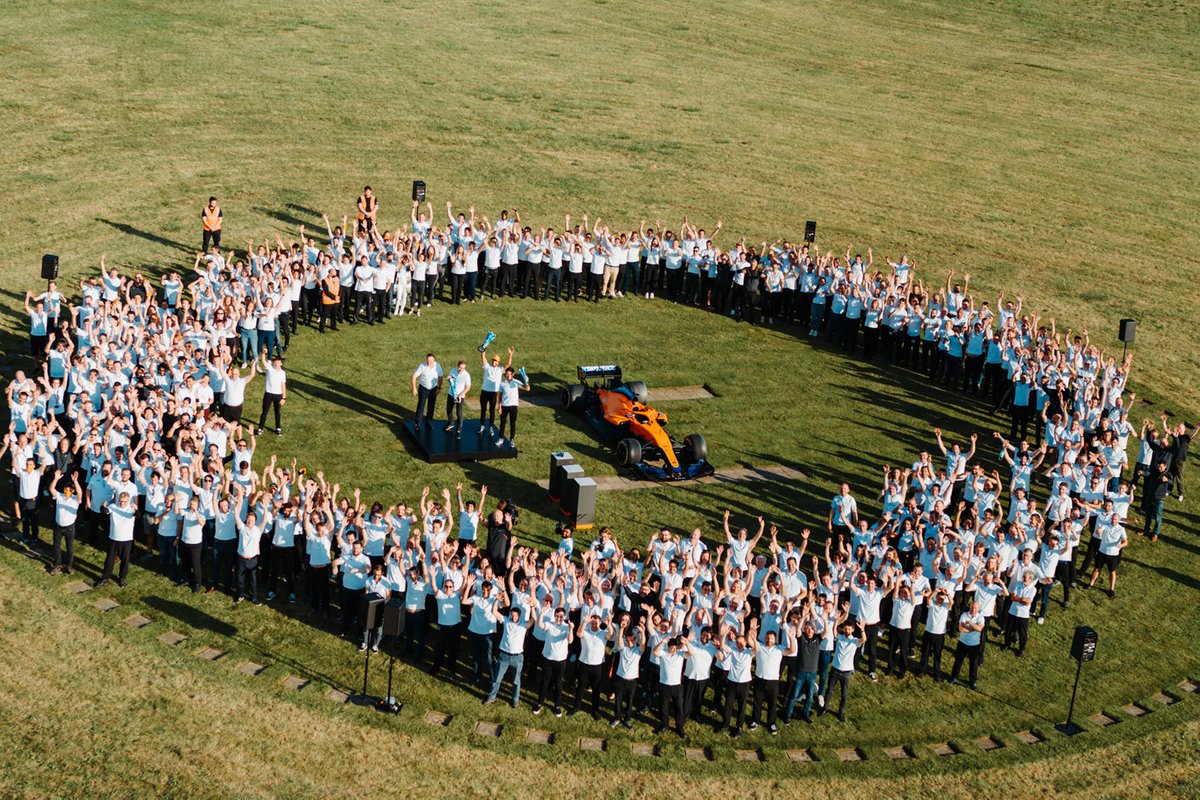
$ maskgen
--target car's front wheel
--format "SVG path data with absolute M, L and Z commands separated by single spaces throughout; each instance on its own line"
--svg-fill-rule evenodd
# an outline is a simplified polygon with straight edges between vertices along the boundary
M 632 438 L 623 438 L 618 444 L 618 460 L 621 466 L 635 466 L 641 463 L 643 459 L 642 445 L 639 440 Z

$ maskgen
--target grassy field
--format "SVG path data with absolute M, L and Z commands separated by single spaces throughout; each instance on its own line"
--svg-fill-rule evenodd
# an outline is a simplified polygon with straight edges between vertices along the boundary
M 385 225 L 403 220 L 409 181 L 426 179 L 434 205 L 516 206 L 530 223 L 561 225 L 561 213 L 599 215 L 617 225 L 690 217 L 755 240 L 798 234 L 804 218 L 817 218 L 823 246 L 909 254 L 936 279 L 952 268 L 988 295 L 1019 288 L 1028 306 L 1113 348 L 1118 317 L 1140 319 L 1134 387 L 1150 406 L 1195 417 L 1200 363 L 1187 339 L 1196 296 L 1188 261 L 1200 240 L 1193 131 L 1200 119 L 1196 8 L 1186 4 L 709 3 L 465 4 L 345 4 L 97 3 L 9 2 L 0 12 L 0 110 L 0 313 L 4 375 L 24 365 L 22 291 L 33 287 L 40 252 L 59 252 L 67 281 L 93 269 L 100 254 L 128 269 L 180 268 L 199 247 L 196 213 L 209 193 L 222 197 L 229 245 L 341 216 L 366 181 L 382 196 Z M 621 736 L 590 722 L 538 720 L 558 737 L 550 747 L 525 744 L 528 710 L 489 713 L 506 727 L 497 741 L 474 735 L 478 697 L 397 667 L 405 711 L 397 721 L 323 700 L 326 686 L 353 687 L 362 662 L 304 611 L 229 608 L 228 600 L 180 593 L 151 573 L 137 570 L 116 611 L 102 615 L 11 548 L 0 549 L 0 693 L 9 723 L 0 728 L 0 795 L 342 795 L 382 785 L 369 752 L 404 763 L 397 776 L 419 797 L 454 787 L 519 797 L 584 786 L 605 795 L 654 796 L 695 786 L 768 795 L 800 785 L 854 795 L 952 796 L 976 790 L 1121 796 L 1200 793 L 1195 697 L 1135 720 L 1119 710 L 1197 674 L 1200 504 L 1171 504 L 1164 541 L 1130 547 L 1117 601 L 1087 595 L 1037 629 L 1026 660 L 990 656 L 978 693 L 856 681 L 849 722 L 742 741 L 763 751 L 763 764 L 738 764 L 728 741 L 699 733 L 715 760 L 693 765 L 670 743 L 655 760 L 630 756 L 630 742 L 651 742 L 648 730 Z M 1003 422 L 916 379 L 846 359 L 783 330 L 752 329 L 693 310 L 628 298 L 622 305 L 568 310 L 509 302 L 450 310 L 330 337 L 300 336 L 289 355 L 288 437 L 262 442 L 380 500 L 415 499 L 423 484 L 484 483 L 528 509 L 519 535 L 547 544 L 552 510 L 537 486 L 552 448 L 575 451 L 593 475 L 612 472 L 611 459 L 579 421 L 551 408 L 521 412 L 523 456 L 515 462 L 431 467 L 413 461 L 395 423 L 412 404 L 405 377 L 425 350 L 468 358 L 487 328 L 515 347 L 540 391 L 551 391 L 583 361 L 614 361 L 652 387 L 708 383 L 717 399 L 663 403 L 676 433 L 704 432 L 717 466 L 790 464 L 809 476 L 797 485 L 759 484 L 602 494 L 598 513 L 627 543 L 643 541 L 658 524 L 713 531 L 725 506 L 744 519 L 761 512 L 788 531 L 817 525 L 835 481 L 849 477 L 862 501 L 874 494 L 878 469 L 931 444 L 935 424 L 958 438 Z M 1070 694 L 1069 632 L 1084 622 L 1102 631 L 1101 659 L 1084 671 L 1080 708 L 1116 715 L 1123 723 L 1070 740 L 1052 733 Z M 811 746 L 824 761 L 797 768 L 782 751 Z M 919 759 L 894 765 L 881 748 L 910 743 Z M 861 746 L 866 763 L 838 765 L 833 747 Z M 606 754 L 576 753 L 579 736 L 607 737 Z M 950 739 L 964 754 L 938 760 L 926 745 Z M 444 730 L 420 722 L 429 707 L 455 716 Z M 203 644 L 229 651 L 214 665 L 190 655 Z M 984 756 L 972 742 L 986 733 L 1009 746 Z M 171 628 L 193 637 L 174 650 L 156 640 Z M 1033 748 L 1012 737 L 1031 727 L 1050 738 Z M 296 694 L 278 686 L 288 673 L 314 682 Z M 232 668 L 248 658 L 269 667 L 256 679 Z M 144 631 L 122 624 L 128 610 L 154 620 Z M 83 574 L 94 576 L 97 557 L 85 547 Z M 529 776 L 550 765 L 554 781 Z M 371 690 L 385 677 L 376 659 Z

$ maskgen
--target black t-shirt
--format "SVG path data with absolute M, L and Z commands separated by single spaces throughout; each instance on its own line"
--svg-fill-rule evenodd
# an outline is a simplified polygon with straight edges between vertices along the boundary
M 1156 501 L 1164 500 L 1167 496 L 1170 483 L 1170 478 L 1168 474 L 1155 472 L 1145 478 L 1146 495 Z
M 821 637 L 814 635 L 810 637 L 801 635 L 797 641 L 798 671 L 803 672 L 817 672 L 820 652 Z
M 1180 466 L 1186 461 L 1190 440 L 1188 436 L 1175 436 L 1172 444 L 1173 458 L 1173 463 Z

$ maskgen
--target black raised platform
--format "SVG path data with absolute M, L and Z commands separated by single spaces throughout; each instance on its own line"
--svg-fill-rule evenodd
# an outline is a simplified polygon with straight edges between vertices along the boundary
M 404 422 L 404 430 L 429 463 L 440 463 L 462 461 L 479 461 L 503 458 L 517 458 L 518 450 L 507 438 L 501 443 L 496 443 L 494 433 L 490 432 L 482 436 L 478 436 L 479 424 L 478 419 L 464 419 L 461 436 L 445 431 L 446 419 L 438 419 L 429 424 L 422 424 L 420 432 L 416 431 L 414 421 Z

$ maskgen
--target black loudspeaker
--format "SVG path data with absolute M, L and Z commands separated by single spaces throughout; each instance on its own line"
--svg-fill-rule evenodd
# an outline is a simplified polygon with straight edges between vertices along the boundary
M 1098 637 L 1097 631 L 1087 626 L 1076 626 L 1071 649 L 1071 657 L 1082 663 L 1094 660 Z
M 587 530 L 593 528 L 595 523 L 595 506 L 597 486 L 594 479 L 587 477 L 574 477 L 565 482 L 563 490 L 562 511 L 569 519 L 576 531 Z
M 49 254 L 42 255 L 41 270 L 41 279 L 48 281 L 56 280 L 58 276 L 59 266 L 59 259 L 57 255 Z
M 383 635 L 389 637 L 398 637 L 404 632 L 404 610 L 403 605 L 399 602 L 390 602 L 384 606 L 383 617 Z
M 1119 339 L 1122 343 L 1129 344 L 1134 343 L 1136 332 L 1136 319 L 1126 318 L 1119 321 Z
M 549 496 L 554 502 L 558 502 L 562 496 L 564 471 L 562 467 L 575 464 L 572 454 L 564 451 L 550 453 Z
M 374 629 L 380 617 L 383 600 L 377 594 L 359 603 L 359 621 L 360 629 L 364 631 Z
M 804 239 L 805 243 L 811 243 L 815 241 L 816 227 L 816 221 L 812 220 L 808 220 L 805 224 Z
M 417 180 L 413 182 L 412 193 L 412 198 L 416 203 L 424 202 L 426 198 L 426 185 L 424 181 Z

